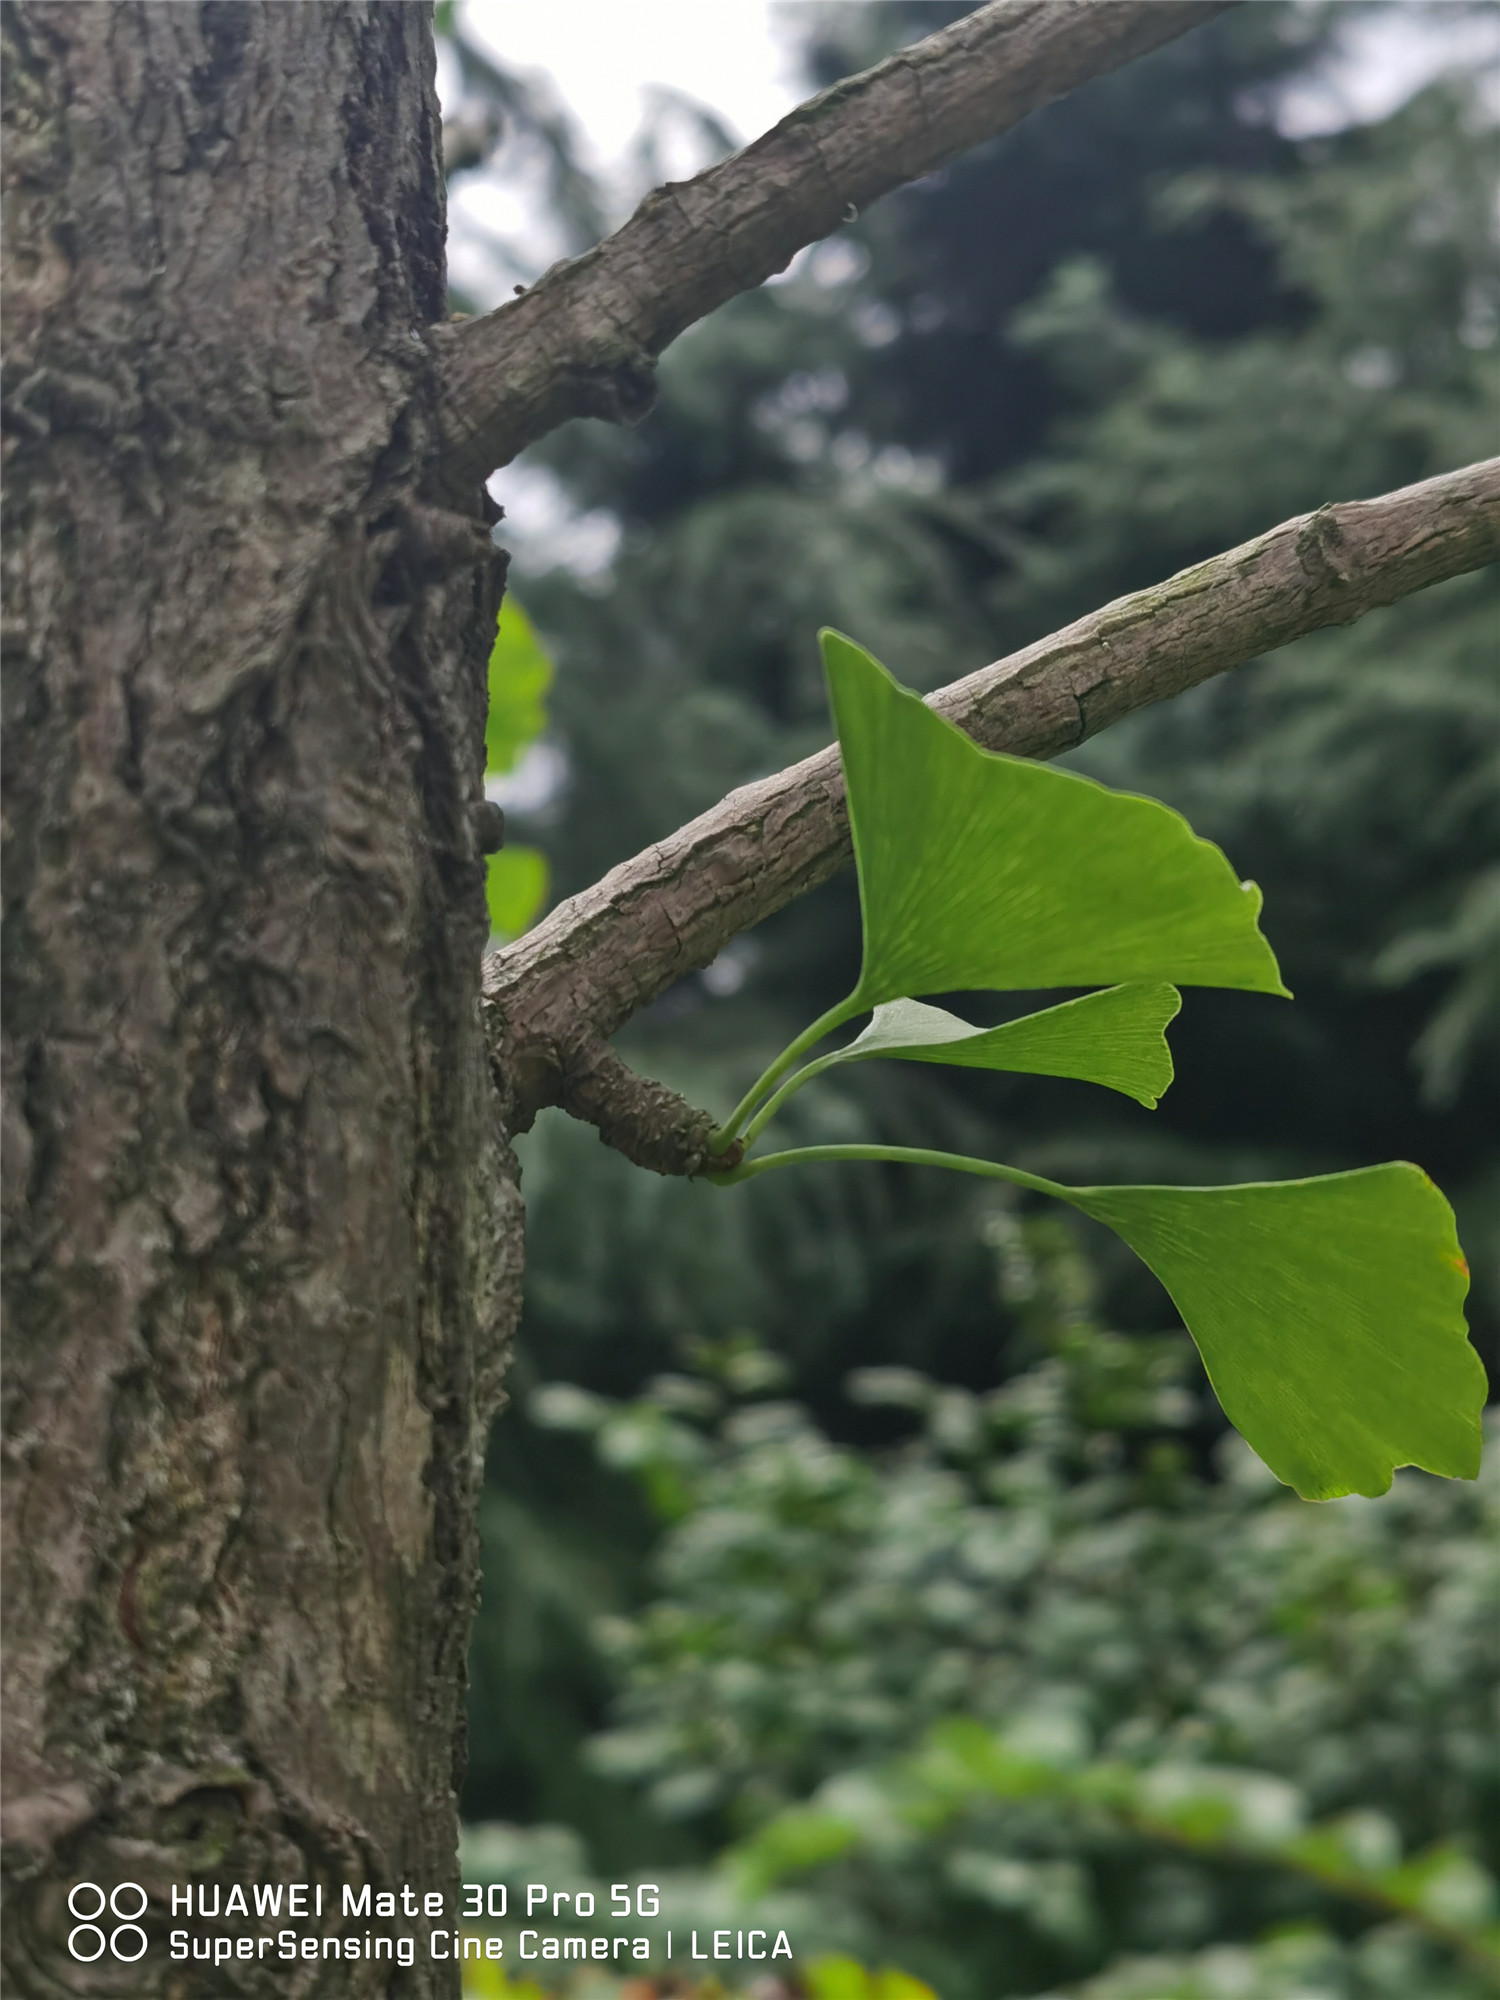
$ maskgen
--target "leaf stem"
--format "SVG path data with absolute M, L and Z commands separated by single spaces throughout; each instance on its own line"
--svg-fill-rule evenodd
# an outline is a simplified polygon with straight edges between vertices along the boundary
M 814 1060 L 793 1072 L 760 1107 L 744 1131 L 743 1141 L 746 1151 L 784 1103 L 811 1079 L 839 1061 L 845 1051 L 841 1048 Z
M 773 1062 L 757 1079 L 723 1125 L 712 1137 L 709 1147 L 716 1153 L 723 1153 L 739 1134 L 739 1126 L 755 1108 L 761 1098 L 786 1072 L 806 1050 L 865 1008 L 856 995 L 850 995 L 815 1020 L 781 1052 Z M 789 1093 L 778 1093 L 778 1100 Z M 793 1079 L 793 1087 L 797 1087 L 798 1079 Z
M 795 1148 L 745 1161 L 728 1172 L 712 1176 L 713 1185 L 729 1185 L 744 1181 L 768 1169 L 795 1164 L 846 1161 L 871 1161 L 940 1167 L 1000 1180 L 1071 1203 L 1077 1191 L 1017 1168 L 995 1162 L 928 1149 L 897 1146 L 846 1144 Z

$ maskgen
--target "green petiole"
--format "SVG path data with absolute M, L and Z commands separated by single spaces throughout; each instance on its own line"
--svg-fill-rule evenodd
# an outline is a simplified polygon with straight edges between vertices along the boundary
M 747 1151 L 784 1103 L 814 1077 L 843 1060 L 847 1050 L 842 1047 L 805 1065 L 788 1077 L 760 1107 L 745 1130 L 743 1137 L 744 1146 Z
M 757 1079 L 710 1142 L 712 1152 L 723 1154 L 739 1135 L 740 1125 L 755 1109 L 764 1095 L 778 1082 L 806 1050 L 862 1011 L 866 1011 L 865 1004 L 852 995 L 823 1014 L 789 1044 Z M 777 1104 L 821 1065 L 810 1065 L 792 1080 L 791 1086 L 778 1093 L 772 1102 Z M 754 1129 L 759 1130 L 770 1110 L 769 1105 Z
M 1000 1180 L 1069 1202 L 1077 1192 L 1021 1169 L 981 1159 L 922 1148 L 860 1144 L 832 1145 L 795 1148 L 745 1161 L 726 1173 L 711 1176 L 714 1185 L 726 1186 L 742 1182 L 772 1168 L 796 1164 L 847 1161 L 870 1161 L 940 1167 Z

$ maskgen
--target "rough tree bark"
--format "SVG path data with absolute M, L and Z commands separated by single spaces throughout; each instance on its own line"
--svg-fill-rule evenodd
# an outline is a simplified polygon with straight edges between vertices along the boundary
M 453 1893 L 464 1652 L 475 1589 L 473 1502 L 517 1300 L 521 1212 L 505 1128 L 557 1085 L 526 1073 L 568 1001 L 555 950 L 531 984 L 499 972 L 492 1010 L 533 1024 L 525 1059 L 481 1025 L 484 662 L 503 578 L 478 477 L 565 414 L 637 409 L 650 359 L 691 318 L 762 278 L 858 202 L 1215 11 L 1176 0 L 996 0 L 919 49 L 817 99 L 754 149 L 651 201 L 617 238 L 502 312 L 457 331 L 441 326 L 443 206 L 428 7 L 403 1 L 8 0 L 3 12 L 6 131 L 5 624 L 5 1991 L 25 1995 L 452 1995 L 452 1960 L 173 1963 L 162 1944 L 170 1885 L 306 1882 Z M 68 1890 L 78 1881 L 145 1887 L 151 1951 L 133 1967 L 70 1956 Z M 603 1037 L 673 966 L 624 950 L 618 993 L 579 975 L 590 1048 L 573 1065 L 577 1109 L 610 1081 Z M 754 864 L 779 897 L 806 871 L 789 821 Z M 838 860 L 838 802 L 820 781 L 814 867 Z
M 502 572 L 472 487 L 467 518 L 426 510 L 417 495 L 435 440 L 436 384 L 424 333 L 444 309 L 443 197 L 429 17 L 416 5 L 7 5 L 6 1195 L 8 1299 L 5 1721 L 10 1992 L 392 1992 L 389 1966 L 172 1968 L 159 1936 L 140 1967 L 78 1965 L 65 1950 L 70 1883 L 137 1881 L 161 1911 L 170 1882 L 336 1880 L 451 1890 L 476 1487 L 516 1295 L 520 1216 L 478 1035 L 484 663 Z M 401 1991 L 439 1991 L 436 1966 Z

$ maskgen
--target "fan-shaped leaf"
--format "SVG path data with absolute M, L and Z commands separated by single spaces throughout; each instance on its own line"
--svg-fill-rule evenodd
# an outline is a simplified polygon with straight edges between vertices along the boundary
M 907 998 L 881 1004 L 860 1037 L 825 1060 L 823 1065 L 879 1057 L 1075 1078 L 1108 1086 L 1152 1108 L 1172 1080 L 1173 1066 L 1163 1030 L 1180 1009 L 1180 996 L 1170 984 L 1118 986 L 1085 996 L 990 1029 L 978 1029 L 945 1011 Z
M 1473 1477 L 1478 1469 L 1486 1374 L 1466 1335 L 1462 1307 L 1469 1279 L 1448 1203 L 1426 1175 L 1408 1163 L 1395 1163 L 1315 1179 L 1214 1188 L 1125 1187 L 1056 1191 L 1117 1232 L 1156 1274 L 1174 1300 L 1200 1351 L 1225 1414 L 1277 1476 L 1307 1498 L 1384 1493 L 1395 1467 L 1410 1464 L 1450 1477 Z
M 908 691 L 852 641 L 827 630 L 820 636 L 845 773 L 864 918 L 864 962 L 856 997 L 865 1005 L 932 992 L 1170 981 L 1285 993 L 1271 949 L 1258 930 L 1259 890 L 1237 880 L 1222 853 L 1167 807 L 1037 763 L 984 751 Z

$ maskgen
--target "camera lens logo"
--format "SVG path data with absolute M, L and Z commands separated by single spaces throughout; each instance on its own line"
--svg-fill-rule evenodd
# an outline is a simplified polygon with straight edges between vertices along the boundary
M 145 1930 L 136 1921 L 147 1909 L 148 1899 L 145 1890 L 135 1883 L 120 1883 L 107 1898 L 103 1889 L 92 1883 L 80 1882 L 68 1893 L 68 1910 L 78 1921 L 68 1935 L 68 1949 L 74 1960 L 93 1963 L 108 1951 L 118 1961 L 129 1963 L 137 1962 L 148 1948 Z M 114 1918 L 123 1919 L 107 1931 L 98 1921 L 107 1909 Z

